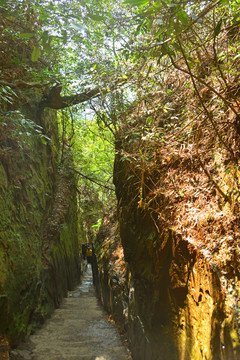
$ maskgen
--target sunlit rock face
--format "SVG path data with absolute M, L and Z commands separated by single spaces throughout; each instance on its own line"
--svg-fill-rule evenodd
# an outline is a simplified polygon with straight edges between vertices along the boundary
M 119 205 L 117 218 L 114 222 L 110 221 L 104 225 L 99 234 L 98 241 L 104 251 L 97 254 L 99 259 L 99 267 L 97 285 L 100 296 L 106 308 L 127 332 L 132 353 L 134 360 L 190 360 L 205 359 L 220 360 L 239 359 L 240 353 L 235 310 L 231 305 L 238 294 L 233 291 L 232 296 L 227 295 L 221 273 L 208 260 L 203 250 L 199 251 L 192 242 L 183 239 L 177 231 L 169 227 L 159 225 L 159 217 L 148 207 L 143 208 L 139 202 L 139 194 L 134 185 L 134 181 L 129 181 L 128 165 L 117 156 L 115 163 L 115 175 L 114 179 Z M 114 238 L 123 245 L 125 264 L 121 271 L 113 264 L 120 259 L 113 255 L 115 250 L 108 245 L 114 242 Z M 111 231 L 115 227 L 115 232 Z

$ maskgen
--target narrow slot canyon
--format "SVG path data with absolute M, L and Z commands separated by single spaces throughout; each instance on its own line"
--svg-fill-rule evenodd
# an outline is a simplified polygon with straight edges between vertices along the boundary
M 93 285 L 92 269 L 89 263 L 82 277 L 81 283 L 72 291 L 68 292 L 67 298 L 64 298 L 59 308 L 55 310 L 49 319 L 47 319 L 43 326 L 35 332 L 21 348 L 13 350 L 11 354 L 10 360 L 20 359 L 25 360 L 76 360 L 80 359 L 85 360 L 127 360 L 131 358 L 127 349 L 123 344 L 114 324 L 108 320 L 108 316 L 97 299 L 95 289 Z
M 17 0 L 0 0 L 0 360 L 240 360 L 240 43 L 240 0 Z

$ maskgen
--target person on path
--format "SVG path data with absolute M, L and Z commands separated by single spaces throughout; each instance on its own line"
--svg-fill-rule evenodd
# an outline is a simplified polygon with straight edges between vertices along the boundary
M 89 244 L 86 250 L 86 256 L 88 264 L 91 264 L 92 263 L 92 259 L 93 251 L 92 246 L 93 245 Z

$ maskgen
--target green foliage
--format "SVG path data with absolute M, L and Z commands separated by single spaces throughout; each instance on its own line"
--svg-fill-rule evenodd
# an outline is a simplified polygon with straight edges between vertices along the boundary
M 32 62 L 36 62 L 39 58 L 41 54 L 41 50 L 39 46 L 34 46 L 31 58 L 32 60 Z
M 4 116 L 0 116 L 0 120 L 1 120 L 4 127 L 12 126 L 12 130 L 11 134 L 12 138 L 16 140 L 20 148 L 25 149 L 31 149 L 34 143 L 36 138 L 40 140 L 44 145 L 52 141 L 44 132 L 43 127 L 37 124 L 32 120 L 23 115 L 20 111 L 16 110 L 17 111 L 10 111 L 7 113 L 8 119 L 6 121 Z
M 186 99 L 191 97 L 191 93 L 196 95 L 199 102 L 191 112 L 199 116 L 203 113 L 213 130 L 216 137 L 233 159 L 234 152 L 225 133 L 225 127 L 220 114 L 233 112 L 238 117 L 236 90 L 232 91 L 231 84 L 237 79 L 239 64 L 239 33 L 238 28 L 240 16 L 239 1 L 214 1 L 132 0 L 119 1 L 105 0 L 85 0 L 81 1 L 69 0 L 62 0 L 54 2 L 46 0 L 20 1 L 16 4 L 11 0 L 1 3 L 2 16 L 4 24 L 3 40 L 9 43 L 12 56 L 9 68 L 14 64 L 22 69 L 12 79 L 20 78 L 22 73 L 41 82 L 49 79 L 60 82 L 63 88 L 62 94 L 70 95 L 97 87 L 104 90 L 103 96 L 92 101 L 91 106 L 97 117 L 93 120 L 83 120 L 83 113 L 78 113 L 75 109 L 63 111 L 59 116 L 62 148 L 60 162 L 64 160 L 65 148 L 71 148 L 80 180 L 79 184 L 88 199 L 95 198 L 98 208 L 103 207 L 100 203 L 108 203 L 109 190 L 98 184 L 111 188 L 111 180 L 113 157 L 113 138 L 121 128 L 123 115 L 130 111 L 131 106 L 148 98 L 148 93 L 162 92 L 171 99 L 174 94 L 173 83 L 165 84 L 169 74 L 183 73 L 186 89 Z M 159 130 L 154 129 L 155 117 L 147 115 L 147 122 L 139 116 L 143 123 L 140 128 L 131 129 L 128 143 L 133 143 L 146 134 L 159 134 Z M 1 99 L 11 104 L 17 95 L 10 87 L 4 85 L 0 92 Z M 155 108 L 153 112 L 163 112 L 169 123 L 165 127 L 171 128 L 170 109 L 167 101 Z M 205 86 L 211 94 L 207 102 L 201 94 Z M 42 141 L 50 141 L 42 135 L 40 127 L 31 131 L 38 133 Z M 21 125 L 26 127 L 22 140 L 27 141 L 29 124 Z M 128 81 L 129 90 L 115 90 Z M 135 126 L 130 116 L 126 118 L 130 128 Z M 181 126 L 181 116 L 176 126 Z M 7 72 L 3 72 L 3 80 L 7 76 Z M 18 41 L 21 47 L 15 46 Z
M 3 35 L 3 41 L 19 42 L 24 47 L 24 51 L 15 52 L 13 61 L 20 63 L 23 68 L 27 67 L 32 73 L 39 77 L 39 65 L 41 65 L 41 72 L 42 79 L 52 77 L 58 78 L 64 84 L 79 81 L 78 88 L 84 87 L 91 78 L 102 84 L 106 81 L 106 75 L 115 76 L 117 68 L 114 66 L 113 53 L 117 58 L 120 41 L 126 42 L 128 35 L 128 28 L 130 18 L 125 18 L 124 8 L 120 1 L 113 3 L 109 0 L 98 2 L 89 0 L 78 2 L 71 0 L 63 0 L 56 2 L 52 2 L 45 0 L 28 0 L 15 3 L 11 1 L 1 3 L 2 16 L 5 29 Z M 48 72 L 43 71 L 48 67 Z
M 76 126 L 75 139 L 74 151 L 76 164 L 80 171 L 87 175 L 91 176 L 97 180 L 101 179 L 100 180 L 103 184 L 111 186 L 112 170 L 113 164 L 114 146 L 113 142 L 112 135 L 108 129 L 99 129 L 95 119 L 91 120 L 80 121 Z
M 0 89 L 0 100 L 2 100 L 8 103 L 12 104 L 14 100 L 17 96 L 17 94 L 8 86 L 2 86 Z
M 76 108 L 69 111 L 65 110 L 59 113 L 59 126 L 61 135 L 60 140 L 62 143 L 62 153 L 60 159 L 61 163 L 67 154 L 69 147 L 74 160 L 76 177 L 78 177 L 79 207 L 86 236 L 90 237 L 97 231 L 93 225 L 99 222 L 105 212 L 113 205 L 115 200 L 114 189 L 112 182 L 113 165 L 114 157 L 114 150 L 113 135 L 111 131 L 107 128 L 99 126 L 97 120 L 93 115 L 85 117 L 83 112 Z

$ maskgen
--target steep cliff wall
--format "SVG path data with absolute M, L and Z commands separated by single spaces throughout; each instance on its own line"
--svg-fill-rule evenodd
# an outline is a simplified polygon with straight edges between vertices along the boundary
M 201 252 L 196 251 L 192 245 L 185 241 L 172 230 L 158 234 L 154 222 L 148 217 L 147 213 L 134 213 L 134 208 L 126 209 L 121 212 L 120 231 L 124 246 L 127 262 L 124 261 L 123 250 L 120 239 L 119 226 L 113 219 L 105 219 L 105 223 L 100 230 L 96 242 L 96 250 L 98 261 L 98 272 L 95 272 L 95 282 L 99 296 L 106 310 L 113 315 L 114 319 L 127 334 L 131 351 L 134 359 L 143 360 L 178 359 L 239 359 L 239 344 L 233 309 L 228 306 L 230 300 L 225 292 L 220 280 L 218 272 L 212 268 Z
M 129 115 L 128 122 L 120 129 L 116 149 L 114 180 L 118 202 L 118 230 L 110 223 L 101 229 L 98 239 L 97 253 L 99 270 L 97 282 L 100 296 L 107 309 L 128 333 L 133 358 L 137 360 L 198 360 L 202 359 L 215 360 L 235 360 L 240 358 L 239 275 L 239 214 L 237 200 L 224 197 L 224 193 L 234 194 L 234 184 L 230 175 L 232 169 L 224 170 L 226 154 L 218 142 L 204 165 L 197 152 L 198 148 L 189 141 L 189 134 L 177 129 L 177 134 L 181 133 L 179 141 L 169 140 L 174 135 L 168 130 L 172 128 L 163 114 L 158 115 L 158 122 L 151 128 L 148 123 L 146 100 L 135 115 Z M 113 263 L 124 256 L 116 257 L 114 244 L 117 240 L 123 246 L 125 262 L 121 272 Z M 181 110 L 181 102 L 171 105 L 171 117 Z M 205 147 L 210 139 L 203 138 Z M 158 123 L 162 118 L 166 125 Z M 144 116 L 139 116 L 144 107 Z M 225 177 L 224 182 L 220 182 L 221 176 Z M 240 176 L 238 172 L 231 176 Z M 111 231 L 108 227 L 116 229 Z
M 224 280 L 223 270 L 212 262 L 206 255 L 204 248 L 199 248 L 192 242 L 184 238 L 176 229 L 172 229 L 168 223 L 164 224 L 161 215 L 166 209 L 166 199 L 161 193 L 156 202 L 162 207 L 160 214 L 150 206 L 143 207 L 139 202 L 138 188 L 129 179 L 129 163 L 117 157 L 115 165 L 115 181 L 119 203 L 120 234 L 125 256 L 131 275 L 131 283 L 129 291 L 129 319 L 128 330 L 130 335 L 132 351 L 135 359 L 237 359 L 239 355 L 238 304 L 239 294 L 235 277 L 231 280 L 232 275 L 230 271 Z M 226 291 L 226 282 L 236 286 L 230 293 Z M 137 177 L 132 177 L 136 181 Z
M 58 168 L 58 132 L 56 114 L 51 111 L 40 111 L 37 105 L 37 101 L 33 102 L 18 111 L 8 111 L 5 117 L 1 117 L 0 132 L 0 248 L 0 333 L 8 338 L 11 345 L 15 345 L 58 305 L 67 290 L 72 288 L 79 279 L 81 268 L 79 253 L 81 234 L 79 228 L 74 175 L 70 171 L 71 156 Z

